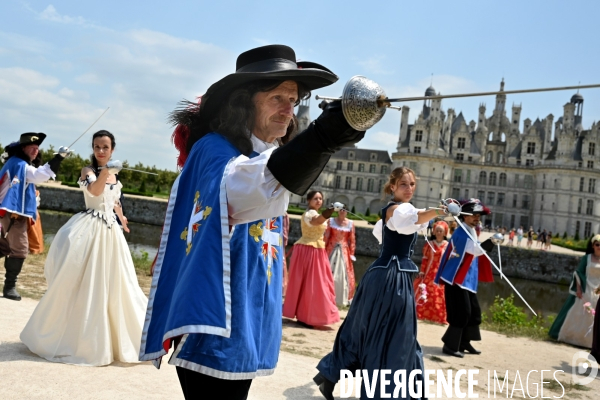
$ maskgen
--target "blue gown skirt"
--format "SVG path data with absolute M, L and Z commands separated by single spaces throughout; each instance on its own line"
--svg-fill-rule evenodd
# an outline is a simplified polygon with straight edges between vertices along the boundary
M 413 369 L 424 370 L 422 350 L 417 340 L 417 320 L 413 287 L 413 274 L 419 270 L 409 258 L 399 259 L 394 256 L 386 266 L 372 265 L 362 279 L 345 320 L 338 331 L 332 352 L 325 356 L 316 367 L 325 378 L 336 383 L 340 378 L 340 370 L 347 369 L 353 371 L 357 369 L 368 370 L 371 378 L 374 370 L 390 369 L 392 374 L 386 377 L 391 381 L 385 392 L 392 394 L 394 389 L 393 374 L 398 370 L 406 370 L 406 380 Z M 373 398 L 380 399 L 379 377 Z M 367 399 L 363 377 L 361 399 Z M 422 373 L 415 380 L 422 380 Z M 400 398 L 410 399 L 412 397 L 402 397 L 400 392 Z

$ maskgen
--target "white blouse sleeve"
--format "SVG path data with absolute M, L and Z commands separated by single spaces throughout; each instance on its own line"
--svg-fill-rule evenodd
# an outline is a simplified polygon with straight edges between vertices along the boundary
M 267 163 L 271 154 L 275 148 L 267 150 L 252 159 L 242 155 L 237 157 L 230 163 L 225 181 L 230 225 L 235 225 L 283 215 L 287 209 L 289 201 L 289 193 L 275 178 L 267 167 Z
M 382 229 L 383 231 L 383 220 L 381 219 L 379 220 L 378 220 L 374 227 L 372 232 L 373 234 L 380 244 L 382 243 L 382 238 L 383 234 Z
M 47 163 L 42 166 L 36 168 L 30 165 L 26 165 L 26 183 L 39 184 L 55 178 L 55 174 Z
M 428 227 L 428 222 L 421 224 L 417 224 L 418 216 L 417 214 L 419 210 L 409 203 L 402 203 L 395 208 L 392 215 L 388 220 L 386 224 L 388 228 L 401 234 L 412 234 Z
M 311 210 L 313 209 L 309 210 L 303 215 L 304 222 L 310 225 L 313 218 L 319 215 L 319 213 L 315 210 Z

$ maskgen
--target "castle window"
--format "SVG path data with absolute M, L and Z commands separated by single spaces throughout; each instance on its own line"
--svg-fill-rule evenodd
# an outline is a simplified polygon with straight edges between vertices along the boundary
M 526 154 L 535 154 L 535 142 L 529 142 L 528 141 L 527 146 Z
M 470 155 L 468 158 L 469 163 L 470 162 L 472 162 L 472 158 Z
M 471 181 L 471 170 L 467 170 L 466 179 L 465 183 L 470 183 Z
M 351 189 L 352 179 L 351 177 L 346 177 L 345 185 L 345 189 Z
M 575 236 L 579 236 L 580 227 L 581 223 L 580 221 L 576 221 L 575 232 Z
M 454 182 L 461 182 L 462 178 L 462 169 L 456 169 L 454 172 Z
M 352 162 L 348 162 L 347 166 L 347 170 L 349 171 L 353 171 L 353 164 Z
M 589 179 L 588 190 L 589 193 L 595 193 L 595 183 L 596 179 Z
M 496 174 L 495 172 L 491 172 L 489 176 L 489 185 L 491 186 L 495 186 L 496 184 Z
M 371 153 L 370 156 L 370 161 L 376 161 L 377 159 L 377 154 L 375 153 Z
M 356 190 L 358 191 L 362 191 L 362 189 L 363 179 L 361 178 L 357 178 L 356 186 Z
M 587 166 L 588 168 L 592 168 L 593 170 L 594 166 L 594 161 L 590 160 L 587 161 Z
M 382 165 L 381 168 L 381 174 L 386 174 L 387 172 L 387 167 L 386 165 Z
M 499 164 L 504 163 L 504 159 L 502 151 L 501 153 L 500 151 L 497 155 L 497 161 Z
M 506 187 L 507 181 L 507 175 L 504 173 L 500 173 L 499 178 L 499 186 L 504 187 Z
M 496 204 L 500 206 L 502 206 L 504 203 L 505 193 L 498 193 L 497 202 Z
M 585 178 L 581 177 L 580 179 L 579 190 L 581 192 L 585 191 L 584 190 L 584 182 Z
M 373 192 L 374 190 L 374 180 L 372 179 L 368 179 L 368 183 L 367 190 L 369 192 Z
M 485 195 L 485 192 L 483 191 L 478 191 L 477 194 L 477 198 L 481 200 L 483 200 Z
M 522 198 L 522 208 L 524 209 L 528 209 L 530 208 L 530 204 L 529 195 L 523 195 Z
M 588 151 L 588 155 L 593 156 L 595 155 L 595 143 L 589 143 Z
M 342 168 L 342 163 L 343 162 L 339 161 L 337 162 L 336 163 L 336 170 L 341 170 Z
M 415 135 L 415 141 L 417 142 L 421 142 L 422 140 L 423 135 L 423 131 L 421 130 L 416 130 Z
M 529 175 L 525 175 L 524 177 L 523 188 L 528 189 L 532 189 L 533 187 L 533 176 Z
M 383 180 L 379 180 L 378 192 L 381 193 L 383 190 L 384 185 L 384 181 Z
M 513 203 L 512 205 L 515 209 L 517 206 L 518 200 L 518 196 L 519 195 L 515 194 L 513 196 Z
M 369 172 L 372 173 L 376 173 L 376 165 L 374 164 L 370 164 Z
M 486 156 L 486 162 L 492 162 L 493 160 L 493 152 L 491 151 L 489 151 Z
M 359 163 L 358 166 L 358 172 L 364 172 L 365 166 L 363 163 Z
M 414 147 L 414 153 L 416 154 L 420 154 L 421 152 L 421 147 Z
M 591 236 L 591 222 L 585 222 L 584 229 L 584 237 L 587 238 Z
M 519 187 L 520 183 L 520 178 L 519 174 L 515 174 L 514 187 L 517 188 Z
M 350 159 L 354 159 L 355 155 L 356 154 L 352 151 L 351 150 L 348 154 L 348 158 Z
M 530 159 L 527 159 L 526 162 L 526 164 L 524 165 L 529 166 L 534 166 L 534 160 Z
M 453 188 L 452 191 L 452 198 L 457 199 L 460 197 L 460 188 Z
M 459 153 L 457 154 L 456 155 L 456 160 L 463 161 L 464 159 L 464 155 L 463 153 Z
M 593 215 L 593 200 L 587 200 L 586 213 L 588 215 Z
M 468 199 L 469 197 L 469 189 L 465 189 L 465 198 Z
M 582 201 L 584 201 L 580 198 L 579 200 L 578 198 L 577 214 L 581 214 L 582 210 Z
M 487 201 L 488 205 L 490 205 L 490 206 L 494 204 L 495 197 L 495 193 L 493 192 L 488 192 L 488 196 Z
M 457 148 L 460 149 L 464 149 L 465 147 L 466 142 L 466 138 L 458 138 Z
M 487 176 L 485 171 L 481 171 L 480 173 L 479 180 L 479 184 L 482 185 L 486 185 Z
M 338 189 L 341 187 L 341 176 L 336 176 L 335 179 L 335 188 Z
M 579 161 L 578 163 L 578 167 L 581 168 L 583 164 L 582 161 Z

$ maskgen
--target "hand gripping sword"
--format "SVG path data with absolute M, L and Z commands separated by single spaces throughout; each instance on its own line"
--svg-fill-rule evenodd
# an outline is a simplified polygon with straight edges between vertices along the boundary
M 497 270 L 502 278 L 508 283 L 513 290 L 531 311 L 536 317 L 537 314 L 510 281 L 503 273 L 501 269 L 497 266 L 487 253 L 480 245 L 476 239 L 472 237 L 469 231 L 463 224 L 458 217 L 460 214 L 467 215 L 471 215 L 473 214 L 462 213 L 459 204 L 457 200 L 451 199 L 445 199 L 447 200 L 442 200 L 442 204 L 447 207 L 446 209 L 448 213 L 452 216 L 459 226 L 462 227 L 469 237 L 476 244 L 483 253 L 483 254 Z

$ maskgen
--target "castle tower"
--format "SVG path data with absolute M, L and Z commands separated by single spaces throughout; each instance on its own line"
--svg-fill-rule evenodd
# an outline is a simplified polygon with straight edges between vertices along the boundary
M 310 116 L 310 99 L 305 99 L 301 101 L 298 107 L 297 115 L 296 115 L 298 122 L 298 132 L 304 131 L 309 125 L 311 121 Z
M 396 150 L 399 151 L 402 146 L 402 144 L 407 141 L 406 140 L 408 136 L 408 114 L 410 110 L 410 107 L 406 106 L 402 106 L 402 115 L 400 119 L 400 136 L 398 139 L 398 146 L 396 146 Z
M 485 103 L 480 103 L 479 109 L 478 124 L 477 128 L 478 130 L 482 130 L 486 125 L 486 118 L 485 114 L 486 110 L 486 107 Z
M 523 106 L 519 105 L 518 106 L 513 104 L 512 109 L 511 128 L 511 132 L 519 132 L 520 117 L 521 115 L 522 107 Z
M 571 97 L 571 99 L 570 103 L 575 105 L 574 116 L 574 126 L 576 127 L 582 123 L 582 114 L 584 98 L 583 97 L 583 96 L 578 92 Z

